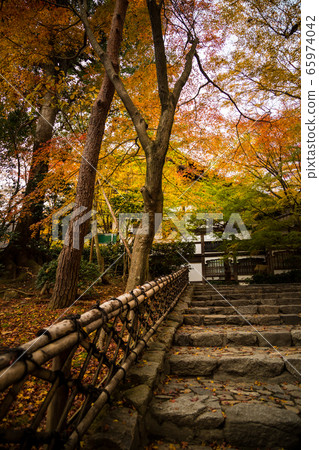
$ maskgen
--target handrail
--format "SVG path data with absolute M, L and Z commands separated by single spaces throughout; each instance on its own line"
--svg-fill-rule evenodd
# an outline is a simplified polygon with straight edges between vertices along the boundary
M 175 305 L 188 283 L 188 268 L 185 267 L 172 274 L 159 278 L 120 296 L 100 304 L 98 303 L 90 310 L 81 315 L 72 315 L 48 328 L 39 331 L 38 337 L 16 348 L 10 349 L 0 355 L 0 392 L 3 392 L 0 413 L 1 426 L 0 431 L 0 441 L 6 443 L 22 443 L 21 448 L 25 449 L 46 444 L 48 449 L 61 448 L 74 449 L 101 409 L 111 398 L 112 394 L 131 366 L 137 359 L 154 333 Z M 32 384 L 41 381 L 46 384 L 45 392 L 41 403 L 26 426 L 24 422 L 27 417 L 21 417 L 21 412 L 14 418 L 17 406 L 23 403 L 24 394 L 32 389 Z

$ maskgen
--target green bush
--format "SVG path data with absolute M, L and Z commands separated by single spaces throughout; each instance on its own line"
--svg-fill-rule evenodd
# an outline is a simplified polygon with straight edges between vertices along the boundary
M 153 244 L 152 250 L 150 256 L 149 265 L 150 275 L 152 279 L 159 276 L 166 275 L 178 269 L 181 265 L 185 265 L 190 257 L 195 253 L 195 244 L 192 242 L 173 242 L 169 243 L 157 243 Z
M 52 259 L 56 259 L 60 256 L 59 255 L 63 248 L 63 241 L 53 241 L 50 246 L 50 248 L 48 253 L 48 257 L 51 261 Z
M 178 269 L 181 265 L 186 264 L 189 257 L 193 255 L 195 251 L 195 244 L 191 242 L 174 242 L 170 243 L 155 243 L 153 244 L 149 262 L 150 277 L 153 278 L 171 273 L 173 271 Z M 101 254 L 104 259 L 105 267 L 106 268 L 114 264 L 108 273 L 115 273 L 122 275 L 123 273 L 123 258 L 119 259 L 115 265 L 114 263 L 124 252 L 124 245 L 119 242 L 113 244 L 101 245 L 100 250 Z M 88 261 L 90 253 L 90 247 L 86 246 L 83 251 L 83 258 Z M 95 249 L 94 247 L 93 260 L 96 261 L 96 256 Z
M 100 251 L 103 258 L 104 262 L 105 269 L 112 266 L 108 272 L 108 274 L 113 273 L 123 274 L 123 258 L 119 258 L 124 252 L 124 245 L 119 242 L 115 243 L 111 243 L 106 245 L 100 245 Z M 90 253 L 90 246 L 85 246 L 83 250 L 82 256 L 84 260 L 89 261 Z M 97 261 L 95 248 L 94 246 L 93 257 L 93 261 Z M 118 258 L 120 259 L 114 264 Z
M 249 282 L 252 284 L 267 284 L 290 283 L 300 283 L 301 281 L 301 274 L 300 270 L 294 270 L 288 272 L 274 275 L 268 274 L 254 274 L 252 280 Z
M 86 261 L 82 259 L 80 266 L 78 288 L 82 289 L 86 287 L 93 282 L 99 277 L 100 273 L 98 268 L 96 264 Z M 49 287 L 53 287 L 55 282 L 57 266 L 57 259 L 43 265 L 39 272 L 37 276 L 36 283 L 36 287 L 40 290 L 47 281 Z

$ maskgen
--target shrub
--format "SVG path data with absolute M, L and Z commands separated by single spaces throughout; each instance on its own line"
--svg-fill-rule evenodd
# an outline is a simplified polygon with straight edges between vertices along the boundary
M 159 276 L 166 275 L 177 269 L 182 265 L 187 263 L 188 258 L 194 254 L 195 250 L 195 244 L 191 242 L 173 242 L 169 243 L 155 243 L 153 244 L 149 262 L 150 277 L 154 278 Z M 119 242 L 113 244 L 101 245 L 100 248 L 101 254 L 104 259 L 105 267 L 106 268 L 114 264 L 108 273 L 115 273 L 123 274 L 123 258 L 119 259 L 115 265 L 114 263 L 124 251 L 124 245 Z M 83 251 L 83 257 L 85 260 L 89 260 L 90 250 L 89 246 L 86 246 Z M 95 249 L 94 247 L 93 259 L 96 260 Z
M 106 245 L 100 245 L 100 251 L 102 256 L 104 260 L 105 269 L 108 267 L 112 266 L 108 272 L 108 274 L 112 273 L 116 273 L 123 274 L 123 258 L 118 257 L 124 253 L 124 245 L 119 242 L 115 243 L 111 243 Z M 90 246 L 85 246 L 83 250 L 82 257 L 87 261 L 89 261 L 90 251 Z M 96 255 L 95 247 L 94 246 L 93 257 L 94 262 L 97 260 Z M 118 259 L 119 259 L 115 265 L 114 262 Z
M 195 244 L 192 242 L 173 242 L 169 243 L 157 243 L 153 244 L 152 250 L 150 256 L 149 267 L 151 279 L 159 276 L 166 275 L 177 269 L 182 265 L 186 264 L 189 257 L 195 253 Z
M 80 266 L 78 288 L 82 289 L 86 287 L 93 282 L 99 277 L 100 273 L 98 268 L 96 264 L 88 262 L 82 259 Z M 43 265 L 39 272 L 37 276 L 36 283 L 36 287 L 40 290 L 47 281 L 49 287 L 53 287 L 55 282 L 57 266 L 57 259 Z
M 288 272 L 274 275 L 268 274 L 254 274 L 252 280 L 249 282 L 252 284 L 266 284 L 289 283 L 300 283 L 301 281 L 301 274 L 300 270 L 294 270 Z

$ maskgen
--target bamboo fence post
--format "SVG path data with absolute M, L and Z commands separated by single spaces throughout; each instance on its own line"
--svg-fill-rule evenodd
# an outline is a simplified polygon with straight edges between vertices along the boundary
M 68 395 L 69 389 L 66 384 L 62 384 L 62 385 L 58 387 L 48 408 L 47 412 L 46 427 L 46 431 L 51 432 L 55 430 L 63 413 L 65 407 L 68 399 Z M 66 379 L 70 374 L 71 367 L 72 361 L 72 357 L 75 352 L 74 346 L 71 350 L 69 349 L 63 352 L 62 352 L 52 359 L 52 371 L 61 371 Z
M 109 209 L 113 219 L 116 225 L 117 230 L 118 228 L 119 235 L 121 239 L 122 240 L 128 255 L 131 260 L 131 252 L 129 248 L 128 244 L 121 231 L 119 227 L 118 221 L 110 203 L 103 188 L 100 180 L 98 178 L 97 180 L 101 188 L 102 193 L 106 203 Z

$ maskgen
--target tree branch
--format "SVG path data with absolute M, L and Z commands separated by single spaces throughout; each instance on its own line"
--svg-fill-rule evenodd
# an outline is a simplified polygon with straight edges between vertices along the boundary
M 176 82 L 173 90 L 173 94 L 175 105 L 176 106 L 180 96 L 181 92 L 189 77 L 190 73 L 192 69 L 192 65 L 193 59 L 196 54 L 196 48 L 199 42 L 197 38 L 195 38 L 189 51 L 186 56 L 186 60 L 185 64 L 184 69 L 180 77 Z
M 142 115 L 134 103 L 127 91 L 121 79 L 115 70 L 107 51 L 105 52 L 98 43 L 90 26 L 85 9 L 79 1 L 80 9 L 80 17 L 85 27 L 88 38 L 94 50 L 99 57 L 104 67 L 107 74 L 114 86 L 117 92 L 129 114 L 132 120 L 141 143 L 146 153 L 151 153 L 152 141 L 147 134 L 147 125 Z
M 202 66 L 199 56 L 197 52 L 195 52 L 195 56 L 201 73 L 207 80 L 210 83 L 222 93 L 227 97 L 234 106 L 241 116 L 247 119 L 255 122 L 257 120 L 255 119 L 250 117 L 245 114 L 240 110 L 235 101 L 232 97 L 212 80 L 208 75 Z M 268 122 L 261 118 L 262 119 L 258 119 L 259 121 Z
M 162 110 L 164 110 L 168 107 L 169 89 L 167 71 L 167 62 L 164 43 L 163 38 L 162 30 L 161 13 L 161 9 L 162 3 L 158 6 L 155 0 L 147 0 L 147 4 L 151 23 L 152 32 L 154 47 L 158 89 Z
M 244 77 L 256 84 L 260 89 L 270 92 L 274 93 L 276 96 L 276 94 L 285 95 L 289 97 L 297 99 L 301 99 L 301 96 L 289 93 L 289 92 L 274 88 L 268 87 L 261 82 L 262 81 L 254 80 L 253 78 L 241 71 L 242 72 L 238 72 Z
M 197 92 L 191 99 L 187 100 L 182 103 L 178 105 L 178 108 L 180 108 L 180 107 L 193 101 L 196 100 L 196 99 L 200 93 L 201 89 L 202 89 L 208 85 L 209 84 L 211 84 L 208 81 L 199 87 Z
M 186 56 L 186 60 L 183 71 L 180 77 L 176 82 L 172 92 L 169 97 L 169 108 L 163 110 L 160 119 L 157 131 L 156 138 L 156 142 L 161 150 L 161 157 L 165 157 L 169 143 L 170 136 L 173 123 L 174 119 L 175 111 L 181 92 L 189 77 L 192 67 L 192 63 L 198 41 L 199 40 L 195 39 L 192 44 L 191 48 Z

